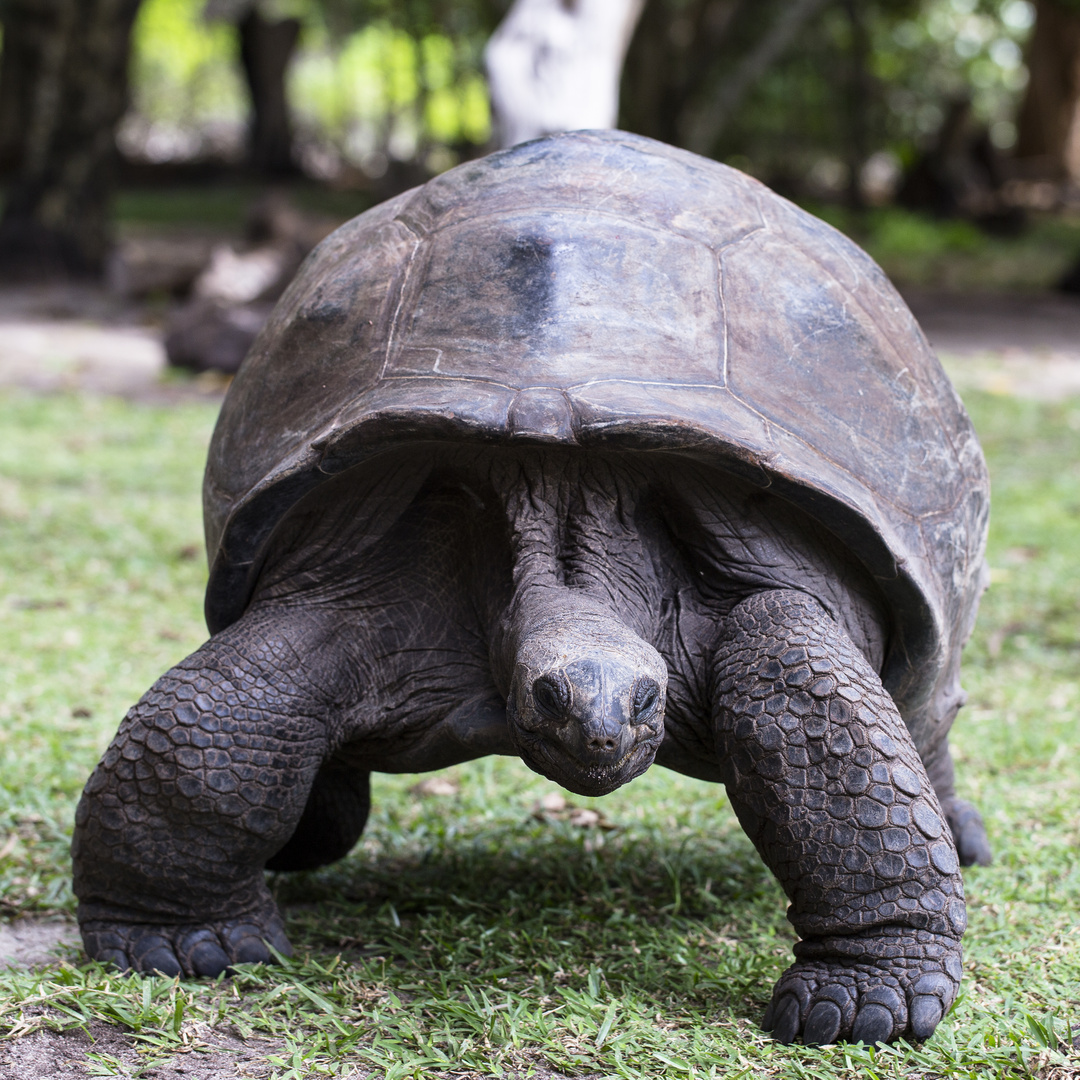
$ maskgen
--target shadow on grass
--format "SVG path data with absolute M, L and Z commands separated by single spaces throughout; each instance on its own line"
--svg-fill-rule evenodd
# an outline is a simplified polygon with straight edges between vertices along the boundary
M 723 1004 L 742 1017 L 758 1018 L 776 977 L 790 961 L 791 931 L 785 921 L 783 895 L 746 838 L 734 832 L 669 841 L 661 830 L 587 831 L 560 824 L 515 830 L 497 827 L 402 854 L 355 855 L 321 871 L 275 876 L 272 887 L 287 911 L 293 942 L 318 952 L 339 952 L 377 977 L 417 993 L 453 994 L 468 985 L 528 994 L 534 999 L 557 988 L 596 993 L 600 980 L 614 992 L 657 1002 L 676 1012 Z

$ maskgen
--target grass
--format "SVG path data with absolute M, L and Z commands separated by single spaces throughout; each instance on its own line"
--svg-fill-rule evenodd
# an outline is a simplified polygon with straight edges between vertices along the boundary
M 114 211 L 116 224 L 121 234 L 131 232 L 187 230 L 237 232 L 241 229 L 251 208 L 269 189 L 263 184 L 231 180 L 212 183 L 124 189 L 116 197 Z M 311 214 L 347 220 L 372 206 L 372 196 L 366 192 L 334 189 L 326 185 L 301 180 L 278 186 L 296 207 Z
M 656 770 L 604 800 L 569 799 L 595 817 L 534 810 L 553 786 L 508 759 L 487 759 L 448 771 L 443 795 L 415 789 L 419 777 L 377 777 L 373 816 L 359 849 L 336 867 L 274 879 L 298 955 L 279 967 L 248 967 L 233 979 L 211 984 L 124 976 L 75 958 L 38 971 L 0 973 L 0 1028 L 12 1039 L 34 1031 L 119 1025 L 139 1047 L 144 1071 L 173 1053 L 207 1047 L 217 1031 L 270 1040 L 265 1074 L 274 1077 L 528 1075 L 719 1077 L 1078 1077 L 1080 1062 L 1068 1058 L 1067 1035 L 1080 1021 L 1080 765 L 1076 753 L 1080 698 L 1080 402 L 1051 406 L 973 395 L 969 404 L 992 464 L 995 506 L 990 553 L 995 578 L 966 661 L 969 701 L 955 732 L 961 788 L 982 805 L 997 853 L 995 866 L 965 872 L 971 918 L 962 995 L 932 1040 L 922 1047 L 804 1049 L 776 1046 L 756 1028 L 774 980 L 788 963 L 792 936 L 779 890 L 738 828 L 720 788 Z M 66 845 L 78 790 L 123 713 L 160 672 L 201 643 L 202 551 L 197 488 L 214 409 L 202 403 L 163 408 L 101 400 L 0 395 L 0 644 L 6 661 L 0 669 L 0 907 L 7 916 L 71 912 Z M 92 1059 L 96 1076 L 136 1073 L 103 1051 Z M 197 1075 L 199 1054 L 184 1059 Z
M 883 207 L 858 214 L 838 205 L 814 205 L 807 208 L 856 240 L 882 267 L 898 288 L 938 288 L 947 291 L 1036 291 L 1053 287 L 1080 256 L 1080 219 L 1075 215 L 1031 213 L 1026 227 L 1016 236 L 991 235 L 966 220 L 942 220 L 896 207 Z

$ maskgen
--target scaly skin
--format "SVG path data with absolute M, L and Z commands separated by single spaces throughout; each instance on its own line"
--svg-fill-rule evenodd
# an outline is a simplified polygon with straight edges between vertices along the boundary
M 268 624 L 246 619 L 220 634 L 161 678 L 129 713 L 87 785 L 77 811 L 73 856 L 80 922 L 88 954 L 126 969 L 188 975 L 216 975 L 233 963 L 271 959 L 264 940 L 285 954 L 291 952 L 278 911 L 264 883 L 263 865 L 286 844 L 301 819 L 311 786 L 328 751 L 327 722 L 331 707 L 322 691 L 305 679 L 291 642 Z
M 741 823 L 792 902 L 788 916 L 802 939 L 795 947 L 797 961 L 778 981 L 763 1025 L 782 1042 L 888 1041 L 900 1037 L 927 1039 L 953 1001 L 962 974 L 960 940 L 967 922 L 955 847 L 936 796 L 900 716 L 875 672 L 816 600 L 798 591 L 777 590 L 755 594 L 735 607 L 722 625 L 723 643 L 716 656 L 714 687 L 717 745 L 728 793 Z

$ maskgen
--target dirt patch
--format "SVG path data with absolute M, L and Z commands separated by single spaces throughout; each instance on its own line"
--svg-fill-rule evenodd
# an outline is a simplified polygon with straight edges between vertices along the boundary
M 959 356 L 993 353 L 1055 354 L 1080 361 L 1080 298 L 1054 293 L 1014 293 L 958 294 L 912 291 L 903 295 L 935 349 L 943 353 Z
M 165 368 L 165 358 L 159 335 L 155 330 L 129 326 L 103 326 L 83 321 L 53 321 L 9 320 L 1 323 L 3 344 L 0 350 L 0 381 L 40 391 L 81 390 L 120 394 L 158 381 Z
M 42 920 L 26 918 L 0 925 L 0 967 L 32 968 L 54 963 L 61 958 L 82 960 L 82 947 L 77 925 L 65 920 Z
M 110 395 L 154 403 L 221 397 L 230 380 L 211 371 L 191 378 L 168 369 L 160 329 L 148 327 L 104 325 L 81 320 L 45 321 L 0 318 L 0 386 L 12 386 L 39 392 L 75 392 Z
M 267 1057 L 281 1048 L 275 1040 L 243 1039 L 233 1032 L 214 1029 L 202 1024 L 184 1025 L 185 1047 L 167 1054 L 140 1042 L 125 1028 L 93 1020 L 86 1029 L 38 1030 L 0 1042 L 0 1076 L 5 1080 L 50 1080 L 54 1077 L 146 1077 L 152 1080 L 227 1080 L 261 1080 L 272 1072 Z M 26 918 L 0 926 L 0 966 L 37 969 L 65 958 L 77 963 L 85 960 L 76 924 L 67 920 L 42 920 Z
M 0 290 L 0 386 L 17 387 L 37 392 L 80 392 L 110 395 L 156 403 L 221 397 L 229 380 L 213 372 L 191 377 L 168 369 L 159 312 L 118 298 L 104 289 L 71 285 L 35 288 L 12 288 Z
M 991 294 L 959 295 L 926 292 L 906 294 L 905 297 L 959 391 L 971 390 L 1050 401 L 1080 395 L 1080 298 L 1051 294 Z
M 280 1048 L 269 1040 L 243 1040 L 234 1035 L 210 1030 L 195 1033 L 193 1049 L 165 1056 L 151 1047 L 140 1051 L 136 1042 L 123 1029 L 93 1020 L 86 1030 L 72 1029 L 62 1032 L 40 1031 L 9 1042 L 0 1043 L 0 1074 L 7 1080 L 43 1080 L 47 1078 L 144 1077 L 152 1080 L 259 1080 L 270 1075 L 271 1068 L 266 1058 Z
M 942 364 L 960 393 L 973 389 L 990 393 L 1046 401 L 1053 401 L 1080 396 L 1080 353 L 1073 354 L 1044 351 L 1033 352 L 1012 349 L 1004 351 L 970 354 L 940 353 Z

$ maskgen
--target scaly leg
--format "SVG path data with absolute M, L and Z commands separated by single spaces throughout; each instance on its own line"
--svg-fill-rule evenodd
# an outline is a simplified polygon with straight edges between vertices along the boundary
M 268 612 L 249 614 L 164 675 L 129 713 L 87 785 L 77 811 L 73 855 L 79 921 L 88 955 L 126 969 L 215 976 L 233 963 L 271 959 L 265 941 L 283 953 L 291 952 L 280 916 L 264 882 L 263 865 L 287 845 L 303 815 L 312 785 L 329 750 L 329 731 L 341 677 L 327 633 L 295 611 L 279 619 Z
M 360 838 L 370 809 L 370 773 L 331 759 L 319 771 L 313 783 L 299 823 L 287 843 L 267 861 L 265 868 L 276 871 L 308 870 L 331 863 L 346 856 Z
M 713 680 L 717 745 L 728 793 L 742 825 L 791 900 L 788 916 L 801 938 L 794 949 L 797 960 L 779 979 L 762 1025 L 783 1042 L 887 1041 L 898 1038 L 928 1039 L 954 999 L 962 973 L 960 940 L 966 925 L 963 887 L 952 837 L 922 763 L 893 702 L 867 661 L 816 600 L 795 590 L 757 593 L 739 604 L 725 620 Z

